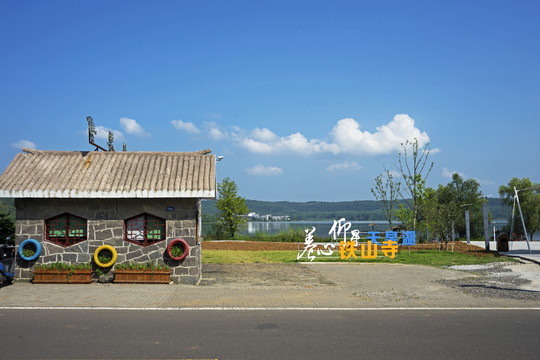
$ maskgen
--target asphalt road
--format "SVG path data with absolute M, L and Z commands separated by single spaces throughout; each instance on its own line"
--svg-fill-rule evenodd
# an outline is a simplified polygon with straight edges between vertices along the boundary
M 540 331 L 540 310 L 363 310 L 353 311 L 241 310 L 223 311 L 201 310 L 174 311 L 54 310 L 0 310 L 0 359 L 215 359 L 454 359 L 538 359 Z

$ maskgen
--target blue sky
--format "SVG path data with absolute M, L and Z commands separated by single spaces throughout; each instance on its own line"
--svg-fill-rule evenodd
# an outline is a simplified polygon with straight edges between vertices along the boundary
M 0 119 L 2 123 L 0 172 L 24 146 L 46 150 L 91 150 L 86 133 L 86 116 L 92 116 L 101 133 L 114 130 L 117 150 L 126 142 L 130 151 L 192 151 L 209 148 L 225 159 L 217 164 L 218 181 L 227 176 L 237 182 L 242 196 L 255 200 L 336 201 L 373 199 L 370 191 L 375 177 L 386 168 L 394 169 L 401 142 L 415 138 L 430 145 L 434 167 L 427 184 L 432 187 L 449 182 L 452 171 L 480 181 L 484 195 L 497 194 L 497 188 L 515 176 L 540 181 L 539 151 L 540 77 L 540 5 L 534 1 L 233 1 L 5 1 L 0 1 Z M 105 148 L 105 137 L 96 139 Z

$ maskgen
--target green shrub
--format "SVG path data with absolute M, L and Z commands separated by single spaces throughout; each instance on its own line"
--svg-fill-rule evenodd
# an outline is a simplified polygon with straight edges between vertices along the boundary
M 113 257 L 112 253 L 108 250 L 101 250 L 98 255 L 98 259 L 100 263 L 105 264 L 109 263 L 112 259 Z
M 42 264 L 38 264 L 35 266 L 35 270 L 49 270 L 64 271 L 87 270 L 91 270 L 92 268 L 91 264 L 89 263 L 72 264 L 70 263 L 54 262 L 56 263 Z
M 171 248 L 171 257 L 176 258 L 181 257 L 184 253 L 184 248 L 181 244 L 175 243 Z
M 115 269 L 120 271 L 124 270 L 139 271 L 144 271 L 151 270 L 149 271 L 162 270 L 169 270 L 169 266 L 165 265 L 157 265 L 150 262 L 146 263 L 148 264 L 136 263 L 130 262 L 128 265 L 127 263 L 121 264 L 117 264 L 115 265 Z
M 30 258 L 35 255 L 36 251 L 36 249 L 35 244 L 32 243 L 26 244 L 22 250 L 23 255 L 28 258 Z

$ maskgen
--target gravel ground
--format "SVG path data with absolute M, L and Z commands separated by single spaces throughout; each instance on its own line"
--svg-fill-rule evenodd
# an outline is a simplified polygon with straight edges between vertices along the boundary
M 478 275 L 470 278 L 451 280 L 439 280 L 438 282 L 447 286 L 459 289 L 468 294 L 478 297 L 540 301 L 540 292 L 538 291 L 522 288 L 523 286 L 531 283 L 531 281 L 512 271 L 512 267 L 519 266 L 514 263 L 490 263 L 481 265 L 467 265 L 453 266 L 447 267 L 450 269 L 469 272 L 473 275 Z

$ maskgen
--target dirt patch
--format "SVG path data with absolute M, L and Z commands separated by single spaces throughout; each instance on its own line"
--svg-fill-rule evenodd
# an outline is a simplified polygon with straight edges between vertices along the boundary
M 203 274 L 203 279 L 199 285 L 233 285 L 256 286 L 285 286 L 306 287 L 325 286 L 334 285 L 334 283 L 310 268 L 299 263 L 293 264 L 203 264 L 202 270 Z
M 266 286 L 278 286 L 309 287 L 332 286 L 336 284 L 326 276 L 310 267 L 300 263 L 284 264 L 203 264 L 203 279 L 200 285 L 249 286 L 253 287 Z M 202 250 L 240 250 L 251 251 L 298 250 L 304 247 L 304 243 L 261 242 L 254 241 L 202 241 Z M 449 243 L 448 251 L 452 250 L 456 252 L 471 254 L 477 256 L 493 256 L 493 254 L 479 247 L 460 242 Z M 419 244 L 411 247 L 411 250 L 439 249 L 441 244 L 435 243 L 429 244 Z M 399 248 L 404 251 L 408 250 L 408 246 Z
M 262 242 L 254 241 L 202 241 L 202 249 L 215 250 L 239 250 L 256 251 L 279 250 L 294 250 L 303 249 L 305 243 Z M 494 252 L 487 251 L 482 248 L 462 242 L 449 242 L 447 251 L 451 251 L 473 255 L 478 257 L 489 256 L 493 256 Z M 444 244 L 436 243 L 429 243 L 427 244 L 419 244 L 410 247 L 412 251 L 429 249 L 434 250 L 438 250 L 442 248 L 444 251 Z M 398 250 L 408 250 L 410 246 L 400 246 Z

